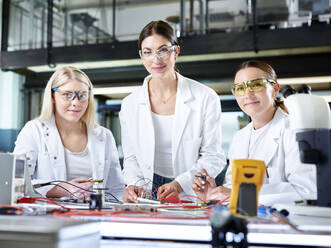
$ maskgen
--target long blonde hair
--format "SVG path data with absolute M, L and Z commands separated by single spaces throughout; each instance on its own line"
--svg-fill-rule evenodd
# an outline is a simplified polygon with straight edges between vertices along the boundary
M 82 71 L 75 67 L 71 66 L 67 66 L 58 69 L 54 72 L 48 82 L 44 91 L 44 94 L 42 108 L 40 116 L 37 118 L 42 122 L 46 120 L 50 120 L 54 112 L 54 105 L 52 101 L 52 88 L 56 88 L 61 86 L 66 83 L 70 79 L 75 79 L 85 84 L 89 87 L 90 93 L 88 102 L 88 106 L 84 114 L 81 119 L 86 125 L 88 129 L 93 129 L 96 125 L 95 118 L 94 99 L 93 90 L 93 86 L 87 75 Z
M 250 67 L 257 68 L 261 70 L 266 74 L 268 79 L 271 79 L 277 82 L 277 77 L 276 73 L 272 67 L 267 63 L 262 61 L 254 60 L 250 60 L 242 63 L 238 68 L 236 72 L 236 73 L 242 69 L 248 68 Z M 288 111 L 284 103 L 284 100 L 281 98 L 275 98 L 274 100 L 274 104 L 276 107 L 280 107 L 285 113 L 288 113 Z

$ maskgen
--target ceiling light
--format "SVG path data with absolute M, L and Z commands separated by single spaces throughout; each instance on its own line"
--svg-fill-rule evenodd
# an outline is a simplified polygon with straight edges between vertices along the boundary
M 291 85 L 296 84 L 307 84 L 326 83 L 331 83 L 331 76 L 317 76 L 315 77 L 305 77 L 287 78 L 282 78 L 278 79 L 279 84 L 283 85 L 287 85 L 287 84 Z
M 112 87 L 98 88 L 94 88 L 93 90 L 93 94 L 96 95 L 110 95 L 125 94 L 129 94 L 131 93 L 138 88 L 142 86 L 124 86 L 122 87 Z
M 133 66 L 142 65 L 142 63 L 141 59 L 129 59 L 127 60 L 109 60 L 105 61 L 87 62 L 64 63 L 56 64 L 56 67 L 52 68 L 51 69 L 48 65 L 34 66 L 28 67 L 28 69 L 37 72 L 48 72 L 55 71 L 55 70 L 64 66 L 73 66 L 78 68 L 82 70 L 91 69 L 105 68 L 118 67 Z

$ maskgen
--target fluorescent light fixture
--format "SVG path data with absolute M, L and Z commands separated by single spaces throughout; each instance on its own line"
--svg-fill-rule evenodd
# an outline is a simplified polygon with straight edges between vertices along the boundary
M 125 94 L 129 94 L 131 93 L 138 88 L 142 86 L 124 86 L 122 87 L 110 87 L 98 88 L 94 88 L 93 91 L 94 95 L 110 95 Z
M 331 76 L 319 76 L 317 77 L 309 77 L 287 78 L 281 78 L 277 81 L 282 85 L 312 84 L 325 83 L 331 83 Z M 142 86 L 138 85 L 136 86 L 128 86 L 112 87 L 94 88 L 94 95 L 105 95 L 117 97 L 123 98 L 123 95 L 127 95 L 131 93 L 135 90 Z M 222 92 L 227 93 L 220 95 L 220 100 L 232 100 L 236 98 L 233 95 L 229 94 L 232 83 L 233 82 L 219 81 L 217 82 L 212 82 L 206 83 L 207 86 L 213 89 L 217 92 Z M 320 96 L 326 99 L 326 101 L 331 102 L 331 91 L 327 90 L 328 91 L 313 91 L 312 93 Z M 224 88 L 228 88 L 227 90 Z
M 78 68 L 82 70 L 90 69 L 107 68 L 117 67 L 132 66 L 142 65 L 142 63 L 141 59 L 130 59 L 126 60 L 109 60 L 105 61 L 85 62 L 66 63 L 62 63 L 56 64 L 56 68 L 51 68 L 47 65 L 35 66 L 28 67 L 28 69 L 37 72 L 47 72 L 54 71 L 59 68 L 65 66 L 73 66 Z
M 331 52 L 331 46 L 323 46 L 319 47 L 315 47 L 295 48 L 277 49 L 265 50 L 260 50 L 257 54 L 253 51 L 232 52 L 226 53 L 204 54 L 199 55 L 195 55 L 179 56 L 176 62 L 192 62 L 197 61 L 220 60 L 228 59 L 245 58 L 254 58 L 271 56 L 283 56 L 292 55 L 305 54 L 320 53 Z
M 320 47 L 289 48 L 283 49 L 262 50 L 257 53 L 253 51 L 232 52 L 226 53 L 203 54 L 197 55 L 182 55 L 178 57 L 177 62 L 192 62 L 203 61 L 222 60 L 226 59 L 247 58 L 256 58 L 270 56 L 281 56 L 303 54 L 322 53 L 331 52 L 331 46 L 322 46 Z M 28 67 L 28 69 L 37 72 L 44 72 L 53 71 L 62 66 L 72 65 L 83 70 L 88 69 L 107 68 L 142 65 L 141 59 L 137 58 L 138 59 L 118 60 L 101 61 L 93 62 L 85 62 L 67 63 L 57 64 L 56 68 L 51 68 L 47 65 L 38 66 L 34 66 Z
M 288 78 L 278 79 L 279 84 L 283 85 L 290 84 L 288 85 L 301 84 L 307 84 L 326 83 L 331 83 L 331 76 L 317 76 L 315 77 L 304 77 Z

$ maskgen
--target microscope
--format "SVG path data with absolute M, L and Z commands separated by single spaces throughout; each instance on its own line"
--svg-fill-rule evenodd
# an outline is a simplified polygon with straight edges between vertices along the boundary
M 297 131 L 296 135 L 296 139 L 299 145 L 300 157 L 301 162 L 306 163 L 311 163 L 316 165 L 317 177 L 317 197 L 316 206 L 331 207 L 331 194 L 329 190 L 330 186 L 331 164 L 331 122 L 330 107 L 328 103 L 324 98 L 314 95 L 310 95 L 311 88 L 307 85 L 303 85 L 296 91 L 290 86 L 285 86 L 281 92 L 285 99 L 284 103 L 288 110 L 291 128 Z

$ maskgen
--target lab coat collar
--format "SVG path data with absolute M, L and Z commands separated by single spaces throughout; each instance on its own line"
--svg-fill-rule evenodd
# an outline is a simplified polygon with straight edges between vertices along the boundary
M 64 148 L 58 131 L 56 126 L 55 119 L 54 115 L 52 115 L 51 119 L 43 121 L 41 124 L 43 128 L 43 132 L 45 140 L 45 152 L 49 154 L 51 167 L 52 168 L 56 178 L 60 180 L 65 180 L 68 178 L 67 177 L 64 154 Z
M 175 113 L 172 130 L 173 131 L 172 140 L 172 151 L 173 157 L 172 155 L 173 164 L 175 164 L 179 144 L 181 140 L 186 125 L 190 115 L 191 110 L 190 101 L 193 97 L 190 87 L 189 81 L 184 77 L 177 73 L 178 82 L 177 95 L 175 109 Z
M 286 117 L 288 115 L 279 108 L 278 107 L 273 118 L 270 124 L 270 128 L 272 131 L 267 133 L 266 136 L 270 136 L 265 138 L 266 141 L 270 141 L 266 144 L 266 148 L 268 151 L 265 156 L 264 161 L 266 165 L 267 166 L 270 162 L 276 153 L 279 145 L 279 139 L 281 136 L 282 125 L 279 123 L 281 119 Z M 240 131 L 240 147 L 247 148 L 245 149 L 237 149 L 234 151 L 235 155 L 234 157 L 239 158 L 248 158 L 248 154 L 250 138 L 253 126 L 251 121 L 245 128 Z
M 176 72 L 177 80 L 178 78 L 177 85 L 177 96 L 176 101 L 180 100 L 184 103 L 188 101 L 192 98 L 192 93 L 188 82 L 187 81 L 183 76 Z M 142 89 L 139 93 L 138 99 L 138 103 L 150 105 L 149 100 L 148 87 L 148 83 L 152 76 L 148 75 L 144 80 L 142 87 Z
M 272 122 L 270 128 L 273 131 L 268 134 L 269 135 L 271 135 L 271 140 L 273 141 L 268 144 L 268 151 L 270 151 L 266 153 L 265 159 L 265 163 L 268 168 L 268 165 L 276 153 L 278 149 L 279 143 L 279 139 L 281 135 L 282 125 L 278 122 L 280 122 L 282 118 L 286 117 L 286 113 L 278 107 L 271 122 Z
M 266 135 L 270 135 L 270 139 L 265 139 L 270 141 L 266 146 L 268 147 L 268 151 L 265 156 L 264 163 L 265 161 L 266 166 L 268 166 L 268 165 L 275 155 L 278 149 L 279 143 L 279 139 L 281 135 L 282 126 L 280 122 L 282 118 L 286 117 L 286 113 L 280 108 L 278 107 L 270 124 L 270 130 L 273 130 Z

